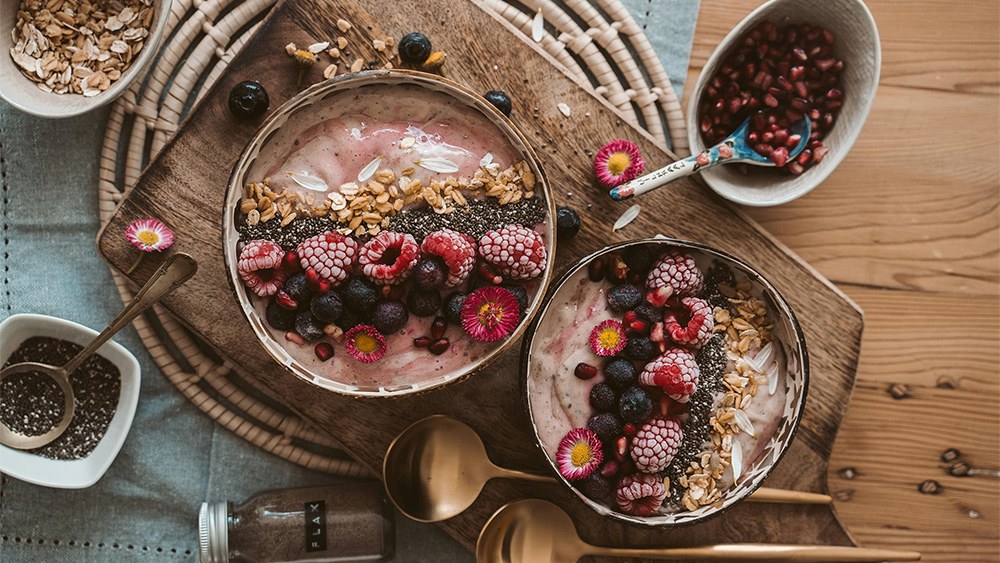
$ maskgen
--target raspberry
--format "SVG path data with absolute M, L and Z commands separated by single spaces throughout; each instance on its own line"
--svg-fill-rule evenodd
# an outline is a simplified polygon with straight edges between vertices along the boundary
M 655 475 L 640 473 L 624 477 L 619 483 L 614 497 L 618 505 L 625 513 L 640 516 L 648 516 L 659 509 L 667 495 L 662 479 Z
M 711 308 L 707 302 L 701 299 L 693 297 L 688 297 L 681 300 L 682 311 L 668 310 L 664 316 L 664 329 L 675 343 L 693 348 L 701 348 L 712 337 L 714 325 L 714 319 Z
M 444 284 L 445 289 L 458 286 L 467 280 L 475 265 L 476 252 L 474 238 L 448 229 L 443 229 L 427 235 L 422 242 L 420 248 L 423 255 L 431 255 L 440 257 L 448 269 L 448 276 Z
M 332 231 L 327 231 L 304 240 L 295 250 L 300 259 L 300 264 L 303 269 L 313 269 L 322 280 L 336 286 L 349 277 L 353 263 L 358 254 L 357 244 L 353 239 Z
M 280 245 L 268 240 L 255 240 L 247 243 L 240 254 L 237 265 L 239 275 L 246 286 L 259 296 L 268 296 L 273 295 L 281 289 L 288 273 L 280 267 L 284 253 Z
M 534 231 L 519 225 L 509 225 L 501 229 L 487 232 L 479 241 L 479 251 L 484 260 L 494 266 L 502 275 L 512 279 L 529 279 L 539 276 L 546 266 L 546 253 L 541 236 Z
M 646 421 L 631 440 L 631 456 L 638 470 L 644 473 L 658 473 L 667 467 L 680 448 L 683 437 L 681 426 L 676 419 L 670 417 L 654 416 Z
M 359 250 L 358 257 L 364 275 L 377 284 L 393 285 L 400 284 L 408 278 L 417 261 L 419 248 L 412 235 L 389 231 L 381 231 L 378 235 L 371 239 Z
M 694 296 L 699 293 L 703 284 L 703 274 L 697 267 L 694 259 L 691 255 L 673 250 L 669 250 L 661 255 L 649 273 L 646 282 L 647 288 L 652 291 L 662 287 L 668 286 L 672 287 L 672 297 L 680 297 Z
M 661 387 L 666 394 L 678 402 L 686 403 L 697 387 L 699 374 L 699 369 L 694 355 L 689 351 L 683 348 L 673 348 L 667 350 L 664 354 L 647 364 L 639 377 L 639 382 L 643 385 Z

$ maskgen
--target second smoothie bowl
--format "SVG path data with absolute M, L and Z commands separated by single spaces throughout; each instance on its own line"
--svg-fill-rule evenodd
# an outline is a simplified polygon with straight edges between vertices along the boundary
M 538 308 L 550 280 L 554 255 L 553 204 L 539 162 L 524 136 L 490 103 L 458 84 L 420 73 L 404 71 L 370 71 L 339 77 L 314 86 L 288 101 L 268 118 L 240 156 L 229 181 L 223 223 L 223 242 L 228 277 L 245 316 L 269 355 L 300 378 L 324 388 L 352 396 L 395 396 L 428 390 L 458 380 L 486 366 L 516 341 Z

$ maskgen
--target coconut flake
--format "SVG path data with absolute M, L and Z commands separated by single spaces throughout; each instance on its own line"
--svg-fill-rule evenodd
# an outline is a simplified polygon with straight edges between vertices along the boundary
M 745 432 L 754 437 L 758 436 L 757 435 L 753 426 L 753 425 L 745 411 L 741 409 L 733 409 L 734 418 L 738 426 Z
M 458 165 L 451 161 L 443 158 L 432 157 L 413 161 L 417 165 L 434 172 L 443 173 L 456 173 L 459 169 Z
M 560 103 L 556 106 L 562 114 L 566 117 L 570 117 L 571 113 L 571 108 L 565 103 Z
M 491 164 L 493 160 L 493 156 L 492 153 L 487 152 L 481 160 L 480 162 L 480 166 L 485 168 Z
M 364 167 L 359 173 L 357 177 L 359 182 L 365 182 L 373 176 L 385 155 L 379 155 Z
M 618 219 L 615 223 L 612 230 L 613 232 L 623 228 L 633 221 L 639 214 L 641 210 L 641 206 L 639 204 L 635 204 L 626 210 Z
M 743 454 L 742 447 L 738 441 L 734 440 L 732 443 L 731 460 L 731 465 L 733 472 L 733 477 L 734 485 L 742 474 L 743 460 Z
M 532 23 L 531 36 L 536 43 L 541 42 L 544 36 L 544 19 L 541 8 L 539 8 L 535 15 Z
M 306 189 L 317 191 L 324 191 L 330 188 L 328 185 L 320 179 L 303 174 L 298 174 L 291 172 L 285 172 L 294 182 Z

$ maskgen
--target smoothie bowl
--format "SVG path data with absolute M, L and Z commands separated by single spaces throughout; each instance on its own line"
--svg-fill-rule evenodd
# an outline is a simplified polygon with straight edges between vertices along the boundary
M 537 443 L 558 478 L 599 514 L 628 523 L 663 527 L 691 524 L 718 514 L 739 503 L 760 486 L 786 451 L 802 415 L 808 383 L 808 360 L 802 333 L 791 309 L 774 287 L 747 264 L 703 245 L 664 238 L 633 241 L 610 246 L 580 261 L 564 275 L 529 329 L 521 360 L 522 387 Z
M 551 274 L 550 261 L 554 255 L 553 206 L 542 170 L 527 141 L 508 119 L 482 98 L 455 83 L 422 73 L 403 71 L 372 71 L 345 75 L 311 87 L 279 108 L 261 127 L 236 164 L 228 187 L 224 217 L 223 244 L 229 279 L 244 316 L 269 354 L 297 376 L 323 388 L 353 396 L 395 396 L 423 391 L 458 380 L 489 364 L 520 337 L 544 296 Z

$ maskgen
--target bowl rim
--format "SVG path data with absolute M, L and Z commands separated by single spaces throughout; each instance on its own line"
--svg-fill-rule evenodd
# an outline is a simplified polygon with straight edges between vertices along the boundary
M 847 144 L 831 161 L 831 165 L 813 174 L 812 182 L 799 190 L 786 195 L 765 200 L 748 200 L 720 186 L 712 175 L 701 175 L 702 181 L 717 194 L 727 200 L 750 207 L 770 207 L 790 202 L 803 196 L 812 191 L 826 180 L 846 157 L 860 135 L 872 107 L 879 84 L 881 65 L 881 45 L 876 22 L 870 10 L 863 0 L 848 0 L 857 6 L 864 22 L 868 24 L 864 31 L 870 33 L 874 44 L 874 70 L 870 92 L 855 113 L 860 117 L 856 131 L 850 137 Z M 703 66 L 693 87 L 690 92 L 686 110 L 687 134 L 690 147 L 693 155 L 704 149 L 705 145 L 701 138 L 698 126 L 697 102 L 710 78 L 710 70 L 714 71 L 723 57 L 737 41 L 761 15 L 775 9 L 778 4 L 785 3 L 793 4 L 795 0 L 769 0 L 756 8 L 745 17 L 721 40 Z
M 126 348 L 113 340 L 109 340 L 96 351 L 118 367 L 121 381 L 120 393 L 115 413 L 108 425 L 105 435 L 88 456 L 73 460 L 56 460 L 0 445 L 0 471 L 16 479 L 40 486 L 65 489 L 80 489 L 90 487 L 102 478 L 117 457 L 129 434 L 137 408 L 141 385 L 141 367 L 135 356 Z M 12 330 L 9 325 L 24 325 L 33 336 L 46 336 L 72 341 L 77 337 L 84 342 L 74 342 L 84 346 L 100 333 L 76 322 L 48 315 L 31 313 L 19 313 L 9 316 L 0 323 L 0 329 Z M 14 348 L 5 341 L 4 353 L 0 358 L 0 363 L 5 362 Z M 47 467 L 53 470 L 44 475 L 39 474 L 40 467 Z M 112 442 L 107 442 L 112 432 L 121 434 Z M 61 329 L 65 334 L 52 335 Z M 52 478 L 53 473 L 61 477 Z M 102 458 L 92 457 L 102 454 Z
M 13 100 L 0 89 L 0 98 L 16 109 L 37 117 L 52 119 L 58 119 L 74 117 L 87 113 L 104 106 L 116 100 L 132 87 L 138 80 L 144 80 L 150 67 L 160 56 L 160 49 L 171 16 L 173 0 L 152 0 L 159 3 L 155 12 L 155 23 L 150 30 L 142 51 L 120 78 L 105 91 L 77 107 L 66 109 L 50 104 L 42 97 L 43 101 L 33 104 L 37 98 L 32 97 L 32 103 L 26 104 Z M 20 80 L 27 80 L 16 68 L 14 73 Z M 78 94 L 51 94 L 58 96 L 83 96 Z M 39 89 L 39 93 L 48 94 Z M 10 56 L 5 52 L 3 56 Z
M 407 69 L 375 69 L 341 75 L 312 85 L 286 101 L 268 115 L 242 150 L 231 171 L 223 201 L 223 223 L 220 235 L 227 281 L 244 320 L 249 324 L 259 344 L 281 368 L 313 386 L 353 398 L 387 398 L 410 397 L 437 390 L 465 380 L 488 367 L 519 341 L 542 306 L 553 275 L 553 267 L 557 244 L 555 233 L 555 202 L 541 161 L 527 138 L 514 122 L 477 93 L 466 86 L 443 77 Z M 438 91 L 476 109 L 499 128 L 501 123 L 507 129 L 504 133 L 518 141 L 524 149 L 514 147 L 533 170 L 546 204 L 546 219 L 549 263 L 538 279 L 539 285 L 525 318 L 520 321 L 516 330 L 497 347 L 478 360 L 477 364 L 454 378 L 431 385 L 414 388 L 412 383 L 399 385 L 387 392 L 382 385 L 375 389 L 349 390 L 336 387 L 348 385 L 335 381 L 336 386 L 321 385 L 314 380 L 318 375 L 301 365 L 302 371 L 311 375 L 314 379 L 308 378 L 290 365 L 300 365 L 286 353 L 287 359 L 278 357 L 272 349 L 264 344 L 265 338 L 274 340 L 269 334 L 262 334 L 250 317 L 233 274 L 235 270 L 235 249 L 227 246 L 227 234 L 235 229 L 233 210 L 228 204 L 235 190 L 243 190 L 239 182 L 241 171 L 246 167 L 253 147 L 266 141 L 273 123 L 307 99 L 329 91 L 349 91 L 353 88 L 379 84 L 384 79 L 409 84 L 417 83 L 426 89 L 430 85 L 444 86 L 446 91 Z M 392 86 L 398 82 L 383 83 Z M 467 96 L 465 101 L 457 96 Z
M 569 490 L 595 512 L 606 518 L 629 525 L 654 528 L 678 528 L 700 524 L 717 517 L 743 502 L 764 483 L 784 457 L 796 436 L 808 396 L 809 380 L 809 360 L 804 334 L 792 308 L 771 282 L 750 265 L 726 252 L 701 243 L 668 237 L 658 236 L 615 243 L 604 247 L 580 259 L 566 270 L 558 279 L 550 285 L 545 304 L 533 320 L 526 333 L 519 360 L 520 393 L 530 424 L 535 446 L 546 461 L 547 468 L 561 485 Z M 746 488 L 736 501 L 713 512 L 683 522 L 652 522 L 643 517 L 624 514 L 588 498 L 560 473 L 554 460 L 547 454 L 539 436 L 528 390 L 528 373 L 529 357 L 537 327 L 544 317 L 556 294 L 569 279 L 596 258 L 619 249 L 644 244 L 653 244 L 677 247 L 698 251 L 734 263 L 752 273 L 776 303 L 788 316 L 802 363 L 802 395 L 796 406 L 787 442 L 756 484 Z

